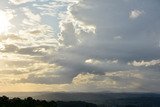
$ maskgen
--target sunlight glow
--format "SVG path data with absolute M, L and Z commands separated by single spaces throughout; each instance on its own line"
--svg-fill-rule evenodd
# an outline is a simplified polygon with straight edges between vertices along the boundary
M 0 12 L 0 35 L 2 33 L 6 33 L 8 30 L 10 26 L 10 24 L 9 20 L 6 15 L 5 12 L 1 11 Z

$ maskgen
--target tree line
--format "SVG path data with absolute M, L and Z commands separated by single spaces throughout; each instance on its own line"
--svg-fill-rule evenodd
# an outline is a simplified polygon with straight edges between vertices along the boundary
M 31 97 L 25 98 L 26 99 L 15 98 L 9 99 L 9 98 L 5 96 L 1 96 L 3 97 L 0 97 L 0 107 L 97 107 L 97 105 L 93 104 L 80 101 L 72 101 L 68 102 L 58 101 L 57 102 L 53 101 L 40 100 L 36 100 Z

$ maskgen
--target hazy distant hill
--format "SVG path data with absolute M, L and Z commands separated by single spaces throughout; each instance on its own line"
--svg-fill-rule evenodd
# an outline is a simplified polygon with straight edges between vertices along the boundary
M 137 100 L 135 99 L 141 100 L 141 98 L 148 99 L 158 99 L 160 103 L 160 94 L 146 93 L 46 93 L 38 96 L 35 96 L 35 98 L 50 100 L 55 100 L 55 101 L 59 100 L 66 101 L 85 101 L 98 104 L 103 104 L 109 101 L 124 100 L 128 100 L 126 99 Z

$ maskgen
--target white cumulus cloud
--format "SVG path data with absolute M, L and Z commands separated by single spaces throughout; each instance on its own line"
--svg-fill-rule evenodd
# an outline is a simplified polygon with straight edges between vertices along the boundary
M 143 14 L 143 11 L 138 10 L 134 9 L 136 10 L 132 10 L 129 14 L 129 16 L 132 20 L 133 19 L 137 18 Z

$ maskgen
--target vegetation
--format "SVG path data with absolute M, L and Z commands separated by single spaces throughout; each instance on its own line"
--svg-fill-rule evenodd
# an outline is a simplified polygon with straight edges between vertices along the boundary
M 57 101 L 59 102 L 52 101 L 48 101 L 48 102 L 44 100 L 36 100 L 31 97 L 29 97 L 25 99 L 15 98 L 11 99 L 7 98 L 9 97 L 4 96 L 0 97 L 0 107 L 98 107 L 94 104 L 84 102 L 76 101 L 71 102 L 67 102 Z

